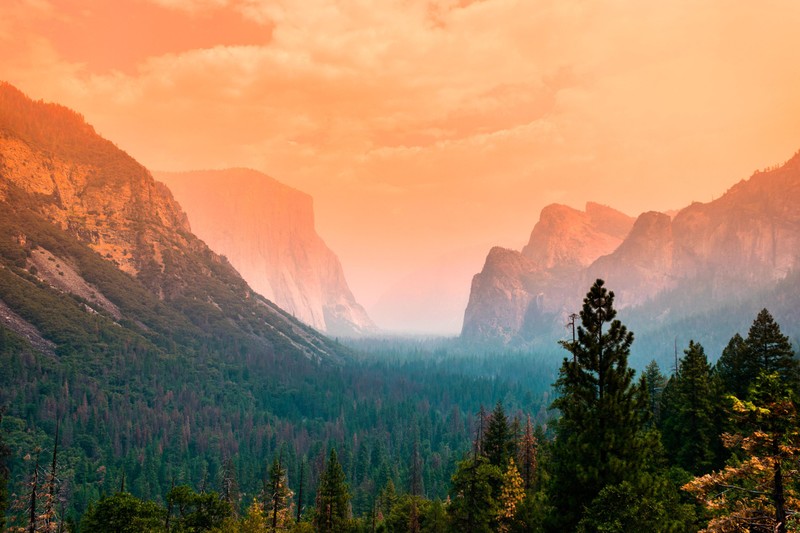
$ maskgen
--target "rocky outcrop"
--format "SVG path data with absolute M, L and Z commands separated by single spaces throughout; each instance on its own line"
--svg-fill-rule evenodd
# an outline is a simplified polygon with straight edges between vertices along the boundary
M 0 83 L 0 235 L 28 255 L 15 259 L 15 267 L 24 269 L 49 288 L 79 298 L 86 313 L 103 312 L 126 327 L 167 336 L 177 336 L 181 342 L 193 337 L 207 336 L 219 345 L 236 346 L 240 354 L 250 349 L 262 354 L 300 354 L 313 360 L 339 360 L 339 347 L 254 293 L 225 258 L 213 253 L 191 230 L 186 216 L 165 185 L 155 181 L 150 172 L 108 140 L 102 138 L 78 114 L 62 106 L 32 101 L 10 84 Z M 126 295 L 119 286 L 129 286 Z
M 472 341 L 497 340 L 507 343 L 515 340 L 524 341 L 544 326 L 549 327 L 563 311 L 573 308 L 577 296 L 575 291 L 586 269 L 598 258 L 618 247 L 633 223 L 633 219 L 608 207 L 590 203 L 584 212 L 558 203 L 544 208 L 527 244 L 521 252 L 493 247 L 488 256 L 482 272 L 474 277 L 468 305 L 465 314 L 462 337 Z
M 373 332 L 377 329 L 361 305 L 357 303 L 348 286 L 339 260 L 316 233 L 312 198 L 261 173 L 246 169 L 175 173 L 156 173 L 157 178 L 167 184 L 188 214 L 193 231 L 217 252 L 223 254 L 255 290 L 307 324 L 330 335 L 349 336 Z
M 616 295 L 616 306 L 621 309 L 646 306 L 653 317 L 639 316 L 642 323 L 680 319 L 692 313 L 743 301 L 752 296 L 770 290 L 800 267 L 800 157 L 799 153 L 781 167 L 758 173 L 732 187 L 725 195 L 709 203 L 695 203 L 681 210 L 672 219 L 667 213 L 645 212 L 632 225 L 632 219 L 607 207 L 588 204 L 585 213 L 559 204 L 545 207 L 527 245 L 521 252 L 491 250 L 482 273 L 475 276 L 462 332 L 462 337 L 473 340 L 527 340 L 564 322 L 566 315 L 579 309 L 582 295 L 595 279 L 603 278 Z

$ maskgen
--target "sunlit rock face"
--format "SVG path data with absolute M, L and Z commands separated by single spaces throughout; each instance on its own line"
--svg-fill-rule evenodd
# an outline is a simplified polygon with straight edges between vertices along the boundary
M 526 341 L 544 331 L 563 325 L 567 315 L 580 310 L 582 296 L 595 279 L 602 278 L 615 293 L 617 308 L 648 308 L 658 315 L 638 317 L 645 322 L 682 318 L 682 314 L 737 303 L 769 290 L 798 271 L 800 256 L 800 155 L 796 155 L 783 166 L 755 174 L 748 180 L 743 180 L 718 199 L 708 203 L 695 203 L 671 215 L 649 211 L 634 219 L 605 206 L 590 203 L 584 212 L 562 205 L 545 206 L 527 244 L 521 252 L 494 248 L 488 255 L 483 271 L 475 276 L 461 336 L 471 340 Z
M 187 212 L 193 231 L 213 249 L 226 257 L 255 290 L 312 327 L 332 335 L 353 336 L 375 331 L 375 326 L 350 291 L 339 260 L 315 231 L 313 204 L 311 196 L 283 184 L 259 172 L 246 169 L 215 170 L 178 173 L 156 173 L 157 177 L 167 185 Z

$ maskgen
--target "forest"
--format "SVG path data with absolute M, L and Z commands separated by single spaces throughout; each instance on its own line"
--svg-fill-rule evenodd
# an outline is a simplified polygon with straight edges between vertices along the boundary
M 281 375 L 284 391 L 262 390 L 271 396 L 271 417 L 255 418 L 247 400 L 208 383 L 183 414 L 171 407 L 169 395 L 188 395 L 194 382 L 172 369 L 170 390 L 159 383 L 146 383 L 148 394 L 136 397 L 124 382 L 115 385 L 130 408 L 120 420 L 109 417 L 110 392 L 98 389 L 95 395 L 83 394 L 74 413 L 63 413 L 57 406 L 79 377 L 76 372 L 53 379 L 33 380 L 33 372 L 48 376 L 48 365 L 9 331 L 1 330 L 2 366 L 35 389 L 6 400 L 0 435 L 2 519 L 8 531 L 320 531 L 324 532 L 569 531 L 718 531 L 784 532 L 797 530 L 799 436 L 797 418 L 798 362 L 791 344 L 766 308 L 756 315 L 746 335 L 735 334 L 712 366 L 702 345 L 691 340 L 669 376 L 653 361 L 638 376 L 628 363 L 634 335 L 617 319 L 613 293 L 598 279 L 585 296 L 575 340 L 560 341 L 564 361 L 555 373 L 544 358 L 522 353 L 472 357 L 443 348 L 410 350 L 376 342 L 347 365 Z M 272 369 L 251 364 L 236 375 L 219 374 L 222 381 L 270 375 Z M 39 413 L 33 398 L 39 393 L 54 403 Z M 170 435 L 161 430 L 175 416 L 182 434 Z M 230 421 L 213 415 L 223 406 Z

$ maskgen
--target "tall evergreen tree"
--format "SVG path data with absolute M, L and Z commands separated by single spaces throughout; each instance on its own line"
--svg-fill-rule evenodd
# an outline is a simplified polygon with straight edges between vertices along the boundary
M 559 396 L 551 405 L 562 413 L 556 424 L 556 436 L 553 452 L 552 502 L 554 506 L 553 525 L 558 531 L 574 530 L 584 510 L 605 486 L 617 484 L 644 470 L 647 455 L 642 447 L 651 440 L 640 438 L 644 427 L 640 398 L 633 383 L 634 371 L 627 366 L 633 334 L 618 320 L 613 306 L 614 294 L 605 288 L 603 280 L 598 279 L 585 297 L 580 315 L 581 321 L 575 342 L 561 342 L 573 356 L 564 359 L 556 385 Z
M 266 504 L 265 508 L 270 526 L 270 531 L 275 531 L 286 528 L 290 520 L 291 514 L 290 505 L 293 494 L 288 485 L 286 468 L 282 465 L 282 452 L 279 456 L 275 457 L 269 472 L 269 477 L 268 490 L 265 496 Z
M 498 401 L 493 412 L 489 417 L 483 437 L 481 449 L 491 464 L 504 470 L 508 462 L 512 455 L 514 444 L 513 437 L 511 431 L 502 403 Z
M 718 438 L 717 427 L 714 421 L 714 405 L 710 374 L 710 367 L 702 345 L 691 340 L 689 346 L 684 352 L 685 356 L 681 359 L 677 373 L 670 380 L 664 394 L 664 419 L 662 427 L 663 443 L 669 455 L 677 465 L 694 474 L 708 473 L 714 465 L 714 450 L 718 448 L 717 443 Z
M 661 418 L 661 400 L 667 380 L 661 371 L 657 362 L 654 360 L 648 364 L 643 373 L 643 377 L 648 399 L 648 409 L 652 424 L 658 426 Z
M 350 496 L 345 481 L 345 475 L 336 453 L 332 448 L 327 465 L 320 479 L 316 502 L 316 513 L 314 523 L 316 530 L 321 533 L 338 533 L 348 531 L 350 514 L 349 507 Z
M 760 366 L 749 355 L 749 351 L 745 341 L 737 332 L 730 340 L 714 366 L 714 373 L 715 379 L 719 384 L 722 394 L 730 394 L 739 398 L 745 398 L 749 387 L 752 381 L 757 374 Z
M 794 353 L 789 338 L 782 334 L 779 326 L 774 320 L 772 316 L 766 309 L 762 309 L 754 321 L 749 331 L 745 343 L 750 360 L 755 362 L 758 366 L 758 371 L 750 377 L 753 382 L 761 371 L 768 373 L 777 372 L 785 382 L 793 384 L 797 382 L 797 361 L 794 357 Z
M 487 457 L 480 456 L 464 459 L 458 466 L 452 479 L 449 512 L 451 530 L 456 532 L 489 533 L 496 530 L 497 520 L 499 509 L 498 497 L 499 488 L 502 483 L 502 471 L 497 467 L 489 463 Z

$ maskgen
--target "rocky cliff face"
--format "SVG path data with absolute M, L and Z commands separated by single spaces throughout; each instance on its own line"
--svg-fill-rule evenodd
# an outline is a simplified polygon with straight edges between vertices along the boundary
M 314 328 L 332 335 L 350 336 L 376 331 L 375 326 L 351 293 L 338 258 L 325 244 L 315 230 L 312 198 L 261 173 L 245 169 L 176 173 L 157 173 L 156 177 L 168 185 L 187 212 L 194 232 L 219 253 L 223 254 L 256 291 Z
M 337 358 L 333 345 L 267 301 L 257 296 L 227 261 L 209 248 L 191 232 L 186 216 L 167 188 L 154 180 L 149 171 L 109 141 L 99 136 L 78 114 L 61 106 L 32 101 L 9 84 L 0 83 L 0 204 L 3 214 L 0 232 L 14 242 L 0 242 L 0 248 L 19 247 L 28 255 L 17 260 L 16 267 L 28 269 L 47 287 L 79 297 L 98 310 L 145 332 L 161 328 L 166 336 L 179 329 L 188 336 L 209 335 L 218 342 L 269 352 L 300 353 L 312 359 Z M 123 281 L 85 253 L 86 246 L 109 264 L 131 276 Z M 110 294 L 118 290 L 119 283 L 130 284 L 129 294 Z M 149 291 L 133 299 L 130 291 Z M 146 325 L 145 315 L 153 319 Z M 148 302 L 154 296 L 159 303 Z
M 483 271 L 474 277 L 468 305 L 465 314 L 462 337 L 472 340 L 499 340 L 503 342 L 522 341 L 531 336 L 545 324 L 551 324 L 562 312 L 573 307 L 576 296 L 575 289 L 585 270 L 598 258 L 618 247 L 633 223 L 633 219 L 608 207 L 590 203 L 584 211 L 556 204 L 545 207 L 531 234 L 529 242 L 521 252 L 493 247 L 488 256 Z
M 528 245 L 520 252 L 491 250 L 482 273 L 475 276 L 461 336 L 473 340 L 527 341 L 543 332 L 553 333 L 553 329 L 566 322 L 566 315 L 579 309 L 582 296 L 595 279 L 602 278 L 615 293 L 617 306 L 621 309 L 645 306 L 654 316 L 640 318 L 643 324 L 680 319 L 696 312 L 741 302 L 770 290 L 800 267 L 800 158 L 800 153 L 779 168 L 757 174 L 730 189 L 725 195 L 710 203 L 695 203 L 678 212 L 673 218 L 663 213 L 647 212 L 634 220 L 606 207 L 588 204 L 585 213 L 558 204 L 544 208 Z

